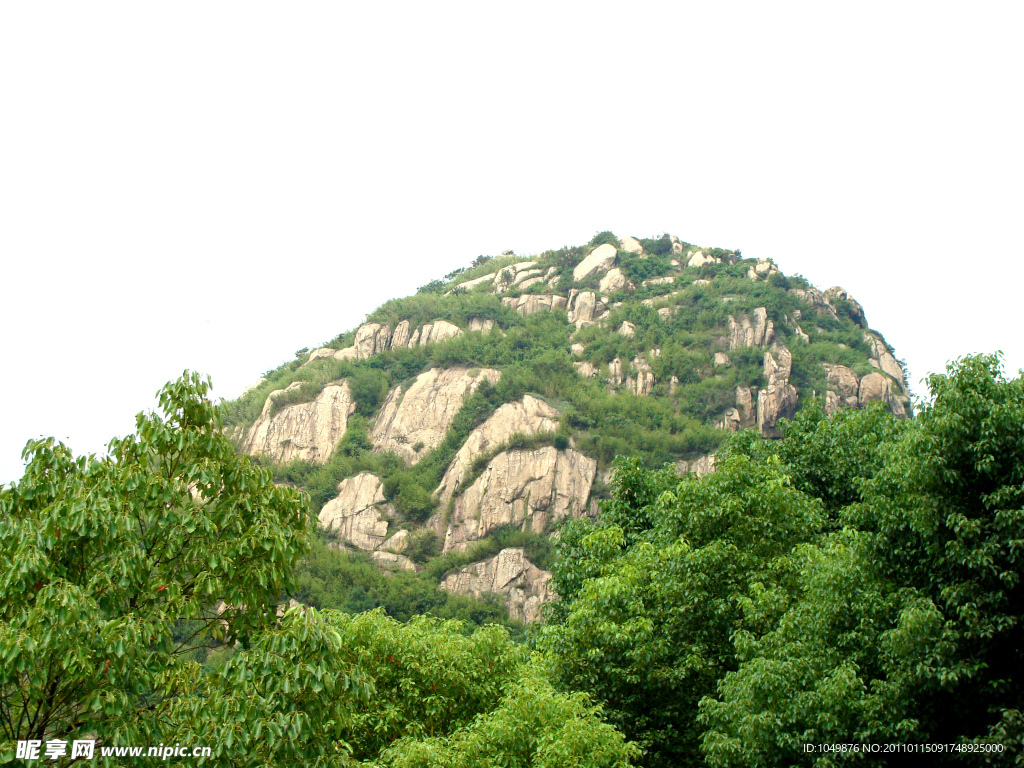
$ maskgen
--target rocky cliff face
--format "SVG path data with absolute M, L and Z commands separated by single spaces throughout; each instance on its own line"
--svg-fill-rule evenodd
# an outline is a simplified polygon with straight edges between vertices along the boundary
M 538 618 L 541 605 L 553 596 L 547 587 L 551 574 L 536 567 L 527 560 L 522 549 L 511 548 L 503 550 L 494 557 L 459 570 L 446 576 L 441 583 L 441 588 L 451 592 L 479 597 L 489 593 L 503 596 L 510 616 L 525 622 L 533 622 Z
M 882 336 L 868 327 L 863 307 L 838 285 L 821 292 L 801 278 L 786 278 L 771 259 L 741 259 L 739 253 L 688 245 L 674 237 L 658 240 L 602 237 L 603 243 L 520 258 L 504 253 L 487 274 L 486 259 L 474 264 L 471 278 L 444 281 L 428 302 L 391 303 L 347 335 L 345 348 L 322 347 L 253 386 L 266 395 L 259 417 L 231 429 L 242 450 L 284 463 L 297 459 L 324 465 L 344 436 L 356 406 L 347 378 L 378 372 L 387 395 L 369 419 L 368 441 L 376 458 L 353 466 L 377 468 L 343 478 L 319 514 L 320 525 L 336 534 L 335 547 L 363 549 L 384 570 L 415 570 L 432 533 L 440 553 L 459 553 L 507 526 L 529 535 L 549 535 L 563 520 L 599 513 L 594 490 L 607 480 L 611 450 L 641 446 L 654 430 L 665 449 L 648 457 L 652 463 L 670 458 L 682 472 L 713 473 L 717 442 L 708 443 L 703 423 L 727 432 L 756 428 L 766 439 L 780 437 L 780 423 L 813 397 L 823 402 L 827 413 L 881 401 L 894 413 L 906 416 L 910 401 L 904 371 Z M 547 573 L 526 560 L 522 549 L 506 548 L 496 556 L 449 573 L 439 586 L 454 593 L 502 595 L 512 615 L 530 621 L 550 594 Z M 523 369 L 535 364 L 549 374 L 501 395 L 454 439 L 445 440 L 465 403 L 483 382 L 522 381 Z M 420 507 L 412 515 L 398 490 L 390 499 L 384 489 L 396 488 L 421 471 L 430 481 L 419 488 Z M 684 453 L 673 440 L 696 416 L 701 415 L 700 449 Z M 313 397 L 302 388 L 317 376 L 339 376 Z M 362 450 L 362 425 L 345 451 Z M 714 404 L 714 414 L 694 400 L 706 397 Z M 600 431 L 614 421 L 617 431 L 610 436 Z M 542 342 L 543 354 L 530 349 L 531 340 Z M 602 409 L 598 415 L 582 413 L 588 406 Z M 657 411 L 658 418 L 644 422 L 645 414 Z
M 290 390 L 298 387 L 294 385 L 287 389 L 270 392 L 260 417 L 248 430 L 241 446 L 243 451 L 252 455 L 266 455 L 278 462 L 287 462 L 296 458 L 317 463 L 325 463 L 346 431 L 348 418 L 354 411 L 356 406 L 347 382 L 328 384 L 313 401 L 285 406 L 275 412 L 276 404 Z
M 495 383 L 500 377 L 500 371 L 492 369 L 469 369 L 460 367 L 448 369 L 432 369 L 420 374 L 406 392 L 399 386 L 391 390 L 376 420 L 370 437 L 376 451 L 393 451 L 413 465 L 440 443 L 466 398 L 485 380 Z
M 495 456 L 478 478 L 453 500 L 450 520 L 444 533 L 444 552 L 465 550 L 468 544 L 481 539 L 501 526 L 508 525 L 537 533 L 545 532 L 549 524 L 585 514 L 596 469 L 595 461 L 570 449 L 560 451 L 549 446 L 540 449 L 504 451 Z M 431 522 L 437 531 L 443 528 L 446 513 L 438 513 Z

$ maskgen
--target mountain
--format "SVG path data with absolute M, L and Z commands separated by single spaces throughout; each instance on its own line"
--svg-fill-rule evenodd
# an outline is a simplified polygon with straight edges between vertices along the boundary
M 229 406 L 227 427 L 238 448 L 274 470 L 276 480 L 308 491 L 329 549 L 394 574 L 391 584 L 350 581 L 330 599 L 330 569 L 308 573 L 299 600 L 356 610 L 387 602 L 381 595 L 398 583 L 425 585 L 435 596 L 414 606 L 419 613 L 458 594 L 501 604 L 513 620 L 532 622 L 547 599 L 552 537 L 563 520 L 598 513 L 615 455 L 634 455 L 652 468 L 673 462 L 681 472 L 713 472 L 715 450 L 735 430 L 756 429 L 766 438 L 782 437 L 781 421 L 813 401 L 829 413 L 879 401 L 900 417 L 909 414 L 910 402 L 903 368 L 881 333 L 869 328 L 863 307 L 839 286 L 820 291 L 798 275 L 785 276 L 771 260 L 744 259 L 739 251 L 699 247 L 669 235 L 641 240 L 601 232 L 589 244 L 523 257 L 510 253 L 484 258 L 420 288 L 416 295 L 386 302 L 357 327 L 269 372 Z

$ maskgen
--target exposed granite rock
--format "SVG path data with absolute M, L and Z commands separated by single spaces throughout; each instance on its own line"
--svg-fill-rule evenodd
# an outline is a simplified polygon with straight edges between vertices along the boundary
M 798 402 L 798 392 L 788 381 L 791 368 L 791 355 L 785 347 L 777 347 L 773 356 L 772 351 L 766 351 L 764 357 L 764 376 L 768 383 L 767 387 L 758 392 L 757 407 L 757 425 L 763 436 L 773 438 L 781 437 L 782 433 L 777 429 L 777 421 L 782 418 L 791 419 L 795 413 Z
M 905 378 L 905 374 L 885 343 L 880 337 L 873 333 L 868 332 L 862 336 L 871 349 L 871 365 L 879 369 L 895 379 L 904 395 L 908 393 Z
M 540 449 L 505 451 L 496 455 L 478 478 L 455 498 L 449 526 L 445 535 L 444 552 L 465 550 L 469 543 L 481 539 L 500 526 L 508 525 L 540 533 L 544 531 L 549 523 L 584 516 L 596 468 L 595 461 L 571 449 L 559 451 L 551 445 Z
M 731 364 L 731 360 L 727 354 L 720 352 L 715 352 L 713 358 L 713 365 L 717 367 L 720 366 L 726 366 Z
M 393 534 L 379 546 L 380 550 L 388 551 L 398 553 L 405 551 L 409 544 L 410 532 L 405 529 L 401 529 Z
M 370 552 L 370 557 L 379 567 L 385 570 L 400 571 L 416 571 L 416 565 L 411 559 L 403 555 L 381 550 Z
M 523 316 L 527 316 L 539 311 L 554 309 L 566 309 L 566 298 L 558 295 L 538 294 L 530 294 L 517 297 L 506 297 L 502 299 L 502 304 L 513 309 Z
M 836 312 L 825 294 L 814 288 L 805 289 L 791 288 L 789 291 L 795 295 L 807 304 L 820 316 L 830 316 L 835 319 L 838 319 Z
M 650 394 L 655 384 L 653 370 L 646 360 L 643 356 L 638 355 L 633 359 L 632 364 L 633 368 L 636 372 L 636 378 L 629 376 L 626 381 L 626 387 L 638 396 L 642 396 Z
M 596 294 L 590 291 L 578 292 L 574 290 L 570 294 L 568 302 L 568 320 L 579 328 L 588 325 L 592 325 L 606 317 L 609 313 L 605 304 L 598 300 Z
M 271 416 L 277 397 L 299 385 L 298 381 L 285 390 L 277 390 L 268 396 L 261 415 L 248 431 L 240 448 L 249 455 L 266 455 L 279 462 L 287 462 L 296 458 L 317 463 L 325 463 L 346 431 L 348 418 L 354 412 L 356 405 L 347 382 L 331 382 L 310 402 L 287 405 Z
M 738 386 L 736 392 L 736 404 L 741 428 L 746 428 L 756 424 L 756 390 L 746 386 Z
M 588 361 L 580 361 L 573 364 L 578 374 L 584 378 L 594 378 L 597 374 L 597 368 Z
M 548 586 L 551 574 L 538 568 L 529 562 L 521 548 L 510 548 L 501 551 L 493 558 L 468 566 L 446 576 L 439 587 L 452 593 L 475 596 L 479 598 L 488 593 L 503 595 L 510 616 L 521 621 L 532 622 L 537 620 L 541 605 L 553 596 Z
M 619 268 L 611 268 L 602 278 L 599 285 L 599 291 L 602 293 L 614 293 L 620 291 L 633 291 L 635 287 L 632 283 L 628 281 L 622 272 Z
M 626 381 L 622 363 L 618 356 L 608 363 L 609 373 L 609 382 L 614 387 L 619 387 Z
M 671 318 L 672 314 L 672 309 L 668 307 L 662 307 L 657 309 L 657 313 L 662 320 L 667 320 Z
M 731 314 L 728 319 L 729 336 L 728 341 L 728 349 L 732 350 L 744 347 L 762 347 L 770 345 L 774 339 L 774 325 L 767 317 L 767 311 L 765 307 L 758 307 L 752 312 L 753 317 L 742 316 L 738 322 Z
M 644 250 L 640 242 L 635 238 L 627 236 L 628 237 L 619 238 L 620 244 L 620 250 L 634 254 L 643 254 Z
M 863 308 L 846 290 L 838 286 L 834 286 L 823 292 L 831 304 L 837 300 L 844 300 L 849 303 L 850 311 L 850 316 L 852 320 L 865 329 L 869 328 Z
M 617 330 L 618 334 L 628 338 L 631 338 L 635 336 L 635 325 L 624 320 Z
M 494 273 L 490 273 L 477 278 L 460 283 L 444 294 L 448 295 L 457 290 L 463 290 L 468 291 L 480 285 L 491 283 L 495 280 L 496 274 Z
M 381 546 L 387 537 L 389 519 L 395 512 L 385 499 L 381 480 L 373 474 L 364 472 L 339 483 L 337 496 L 326 503 L 319 514 L 319 520 L 322 527 L 328 530 L 336 530 L 342 539 L 363 550 L 372 550 Z
M 442 370 L 435 368 L 420 374 L 404 394 L 399 387 L 391 389 L 369 436 L 376 452 L 392 451 L 414 464 L 440 443 L 466 398 L 485 380 L 495 384 L 500 377 L 500 372 L 493 369 L 472 369 L 457 367 Z M 422 443 L 417 452 L 414 447 Z
M 419 346 L 423 346 L 439 342 L 462 335 L 463 331 L 458 326 L 443 320 L 436 320 L 432 323 L 425 324 L 420 330 Z
M 653 278 L 643 281 L 642 284 L 645 287 L 668 284 L 673 284 L 676 279 L 672 276 L 667 276 L 665 277 Z
M 392 334 L 390 343 L 392 348 L 401 348 L 408 347 L 411 334 L 411 327 L 408 319 L 399 322 Z
M 617 248 L 607 243 L 597 247 L 573 269 L 573 278 L 575 282 L 582 281 L 593 275 L 606 272 L 614 266 L 617 255 Z
M 716 467 L 716 461 L 715 454 L 711 453 L 691 461 L 686 461 L 682 460 L 677 463 L 677 468 L 681 474 L 692 473 L 700 477 L 715 471 Z
M 739 431 L 741 424 L 741 417 L 737 408 L 730 408 L 725 411 L 722 419 L 715 423 L 716 428 L 726 431 L 733 432 Z
M 522 401 L 503 404 L 482 424 L 471 432 L 447 469 L 436 491 L 441 507 L 445 508 L 449 500 L 461 487 L 464 478 L 470 474 L 473 462 L 477 456 L 499 446 L 514 434 L 531 435 L 546 432 L 555 432 L 559 427 L 560 413 L 542 400 L 525 394 Z
M 860 382 L 856 373 L 848 367 L 840 365 L 826 365 L 828 389 L 826 396 L 826 412 L 829 416 L 841 407 L 850 408 L 856 408 L 860 406 L 859 395 Z M 830 399 L 829 395 L 834 395 Z
M 468 329 L 471 332 L 479 332 L 486 333 L 492 330 L 494 326 L 494 319 L 487 319 L 477 316 L 473 316 L 469 318 Z
M 877 372 L 866 375 L 861 379 L 858 394 L 859 401 L 862 406 L 875 401 L 881 401 L 885 403 L 891 412 L 900 417 L 906 416 L 906 410 L 902 401 L 892 390 L 892 381 L 888 376 Z
M 720 258 L 709 256 L 705 256 L 701 251 L 697 251 L 689 255 L 687 266 L 695 268 L 711 264 L 721 263 Z
M 582 355 L 585 350 L 585 346 L 581 343 L 576 342 L 572 344 L 570 348 L 570 353 L 574 355 Z

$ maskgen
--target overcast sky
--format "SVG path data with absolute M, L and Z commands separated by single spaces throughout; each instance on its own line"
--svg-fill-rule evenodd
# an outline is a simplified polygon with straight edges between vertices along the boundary
M 643 237 L 669 232 L 687 241 L 774 259 L 786 274 L 801 273 L 819 287 L 844 286 L 909 366 L 914 391 L 926 394 L 919 378 L 963 354 L 1003 349 L 1008 372 L 1024 367 L 1018 328 L 1024 234 L 1021 3 L 467 3 L 53 2 L 0 3 L 0 361 L 0 483 L 22 475 L 21 447 L 39 434 L 62 438 L 78 453 L 100 451 L 109 438 L 129 432 L 160 386 L 186 368 L 212 374 L 216 395 L 232 398 L 265 371 L 361 322 L 376 307 L 484 254 L 533 252 L 588 241 L 599 229 Z

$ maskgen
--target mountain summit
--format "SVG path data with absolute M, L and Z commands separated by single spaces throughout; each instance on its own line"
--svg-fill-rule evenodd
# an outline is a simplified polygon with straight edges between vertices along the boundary
M 473 264 L 423 286 L 414 296 L 391 300 L 370 314 L 365 323 L 269 372 L 230 406 L 229 428 L 238 448 L 273 469 L 277 480 L 307 490 L 332 549 L 367 555 L 381 569 L 414 573 L 447 593 L 498 597 L 512 618 L 532 622 L 548 594 L 550 537 L 565 519 L 598 514 L 614 456 L 631 454 L 652 467 L 672 463 L 682 472 L 713 472 L 715 452 L 729 433 L 752 428 L 768 439 L 782 437 L 782 422 L 813 401 L 829 413 L 880 401 L 896 415 L 907 415 L 910 404 L 904 371 L 882 335 L 869 327 L 862 306 L 842 288 L 817 289 L 800 276 L 785 276 L 771 260 L 744 259 L 739 251 L 698 247 L 670 235 L 640 240 L 601 232 L 588 244 L 522 256 L 477 257 Z

